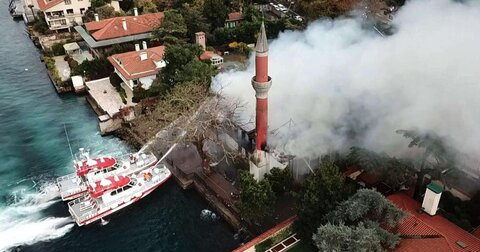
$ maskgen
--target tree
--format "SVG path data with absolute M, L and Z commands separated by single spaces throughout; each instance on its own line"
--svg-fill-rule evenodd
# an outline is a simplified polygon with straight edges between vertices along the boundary
M 198 0 L 193 3 L 193 4 L 189 5 L 185 5 L 183 9 L 181 9 L 182 16 L 184 17 L 187 30 L 187 37 L 190 42 L 195 42 L 195 32 L 204 32 L 208 33 L 210 30 L 210 25 L 207 20 L 203 15 L 202 10 L 203 12 L 203 3 Z
M 312 238 L 319 251 L 380 251 L 384 251 L 383 246 L 382 248 L 380 238 L 375 229 L 366 227 L 363 223 L 353 227 L 347 226 L 342 223 L 338 225 L 328 223 L 320 226 Z
M 215 73 L 214 68 L 207 62 L 203 62 L 197 59 L 193 59 L 185 65 L 181 67 L 181 68 L 177 73 L 175 79 L 177 84 L 185 83 L 190 82 L 200 83 L 204 85 L 207 90 L 210 86 L 212 77 Z
M 364 249 L 359 249 L 359 251 L 383 251 L 379 247 L 393 249 L 400 241 L 399 236 L 388 231 L 380 226 L 380 224 L 385 224 L 387 229 L 392 229 L 407 215 L 377 191 L 369 189 L 359 189 L 353 196 L 337 205 L 335 209 L 327 214 L 323 220 L 340 229 L 345 225 L 351 228 L 350 234 L 347 231 L 347 239 L 341 241 L 333 240 L 332 245 L 344 247 L 349 246 L 350 240 L 348 237 L 355 237 L 355 232 L 361 231 L 362 235 L 362 239 L 367 239 L 363 235 L 370 233 L 368 236 L 376 236 L 369 242 L 375 242 L 375 244 L 363 244 L 363 246 L 368 246 Z M 317 246 L 326 244 L 322 237 L 318 237 L 318 235 L 323 235 L 325 230 L 329 231 L 329 226 L 322 228 L 322 233 L 317 234 Z M 372 230 L 365 230 L 365 228 L 370 229 Z
M 275 201 L 275 196 L 273 192 L 270 184 L 268 180 L 263 180 L 258 182 L 254 179 L 253 175 L 246 171 L 240 171 L 240 188 L 241 192 L 240 196 L 240 200 L 238 203 L 238 208 L 242 217 L 243 218 L 249 221 L 260 221 L 264 217 L 270 213 L 271 207 Z
M 46 22 L 44 13 L 40 11 L 37 12 L 38 19 L 36 19 L 34 24 L 33 27 L 34 30 L 42 34 L 47 34 L 51 32 L 49 29 L 47 22 Z
M 91 0 L 91 5 L 94 9 L 98 7 L 104 6 L 105 5 L 111 3 L 111 0 Z
M 333 161 L 328 158 L 323 158 L 320 163 L 318 169 L 307 177 L 301 190 L 297 196 L 297 214 L 298 218 L 295 224 L 297 232 L 305 239 L 310 240 L 312 235 L 319 226 L 324 223 L 323 216 L 335 208 L 337 204 L 347 198 L 349 194 L 349 191 L 344 182 L 344 179 L 339 172 Z
M 419 199 L 422 192 L 422 187 L 425 174 L 432 171 L 435 171 L 443 181 L 442 171 L 448 168 L 453 168 L 456 161 L 455 158 L 458 153 L 447 145 L 445 139 L 432 132 L 421 132 L 418 130 L 397 130 L 396 133 L 401 134 L 406 138 L 410 138 L 411 140 L 408 146 L 409 148 L 416 147 L 425 149 L 421 162 L 419 171 L 417 174 L 417 180 L 414 194 L 414 198 Z M 428 163 L 429 158 L 436 161 L 432 164 Z
M 169 44 L 175 44 L 186 39 L 187 29 L 184 18 L 178 11 L 174 10 L 169 10 L 164 12 L 164 17 L 160 27 L 159 27 L 153 31 L 153 40 Z
M 303 14 L 308 18 L 312 20 L 318 19 L 320 17 L 329 17 L 334 18 L 344 14 L 345 13 L 350 10 L 354 7 L 351 0 L 346 0 L 333 1 L 329 0 L 304 0 L 302 1 L 297 1 L 297 7 L 299 12 Z
M 98 15 L 100 20 L 101 19 L 106 19 L 115 17 L 115 10 L 112 6 L 106 5 L 103 6 L 95 8 L 95 11 Z
M 137 7 L 140 11 L 142 13 L 153 13 L 158 12 L 157 5 L 151 0 L 135 0 L 134 3 L 135 7 Z
M 348 163 L 351 165 L 357 165 L 365 171 L 379 174 L 382 181 L 389 186 L 395 191 L 397 191 L 413 177 L 414 165 L 412 161 L 407 159 L 398 159 L 394 157 L 393 158 L 384 153 L 378 153 L 359 147 L 351 147 L 347 157 Z
M 224 24 L 229 12 L 227 7 L 222 0 L 205 0 L 203 9 L 203 13 L 205 17 L 209 20 L 212 27 L 210 28 L 214 29 L 225 26 L 224 25 Z
M 264 179 L 268 180 L 272 187 L 272 189 L 277 195 L 283 193 L 287 191 L 291 188 L 293 180 L 293 178 L 290 169 L 287 167 L 282 170 L 276 167 L 272 168 L 274 169 L 271 169 L 269 174 L 265 174 L 265 175 Z
M 80 75 L 84 76 L 88 79 L 91 80 L 109 77 L 110 75 L 113 71 L 113 67 L 110 63 L 106 58 L 96 58 L 91 61 L 85 61 L 80 64 L 76 69 L 72 69 L 72 75 Z
M 201 54 L 202 50 L 200 46 L 196 44 L 186 44 L 176 44 L 168 46 L 165 51 L 164 60 L 168 63 L 161 71 L 161 83 L 168 89 L 172 87 L 176 84 L 179 79 L 194 79 L 193 76 L 180 76 L 180 73 L 186 73 L 185 66 L 190 62 L 197 59 L 200 54 Z

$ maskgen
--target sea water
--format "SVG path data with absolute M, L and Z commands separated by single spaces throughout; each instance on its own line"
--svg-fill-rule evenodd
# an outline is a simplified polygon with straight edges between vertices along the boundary
M 132 150 L 119 140 L 113 137 L 100 137 L 96 116 L 86 101 L 85 97 L 71 94 L 65 95 L 57 95 L 46 73 L 45 66 L 40 60 L 40 55 L 28 37 L 23 22 L 12 20 L 7 11 L 8 1 L 0 1 L 0 163 L 0 251 L 10 250 L 21 251 L 229 251 L 238 245 L 234 238 L 234 233 L 226 223 L 220 220 L 214 222 L 202 220 L 199 216 L 202 210 L 209 207 L 195 192 L 184 192 L 171 180 L 137 203 L 115 214 L 104 221 L 80 228 L 76 226 L 69 215 L 67 205 L 59 199 L 57 191 L 52 190 L 56 177 L 73 172 L 72 161 L 64 129 L 66 127 L 74 151 L 81 147 L 89 148 L 93 155 L 127 153 Z

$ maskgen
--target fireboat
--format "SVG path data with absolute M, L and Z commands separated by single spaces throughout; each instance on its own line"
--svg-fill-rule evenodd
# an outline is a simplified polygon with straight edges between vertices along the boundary
M 104 156 L 95 158 L 91 158 L 88 151 L 81 147 L 74 158 L 74 166 L 75 172 L 67 175 L 63 176 L 57 178 L 57 186 L 63 201 L 69 201 L 80 197 L 86 194 L 88 190 L 88 182 L 98 182 L 106 177 L 117 176 L 122 176 L 127 177 L 132 174 L 137 173 L 156 164 L 158 160 L 152 153 L 139 152 L 130 154 L 128 160 L 119 163 L 115 157 L 109 156 Z

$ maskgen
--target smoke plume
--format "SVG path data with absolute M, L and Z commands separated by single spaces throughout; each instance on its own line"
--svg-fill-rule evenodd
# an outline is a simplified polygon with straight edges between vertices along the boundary
M 275 133 L 269 137 L 269 143 L 283 147 L 288 152 L 303 156 L 318 155 L 333 149 L 340 149 L 354 145 L 359 145 L 398 156 L 408 154 L 408 140 L 397 134 L 394 130 L 415 128 L 435 131 L 438 135 L 447 137 L 452 146 L 474 158 L 480 152 L 480 3 L 476 1 L 462 3 L 448 0 L 418 0 L 409 2 L 395 15 L 393 23 L 397 29 L 394 35 L 384 38 L 374 31 L 362 29 L 360 21 L 353 19 L 326 20 L 313 22 L 303 31 L 286 31 L 269 44 L 269 74 L 274 82 L 269 93 L 269 130 Z M 248 104 L 242 116 L 246 119 L 253 117 L 255 104 L 254 91 L 250 83 L 254 70 L 254 58 L 250 57 L 246 71 L 232 71 L 219 74 L 214 81 L 217 88 L 221 87 L 224 94 L 240 98 Z M 291 119 L 293 124 L 286 123 Z

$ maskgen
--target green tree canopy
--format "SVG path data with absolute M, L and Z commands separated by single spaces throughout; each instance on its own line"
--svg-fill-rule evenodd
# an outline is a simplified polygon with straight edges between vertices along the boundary
M 111 3 L 111 0 L 91 0 L 91 5 L 93 8 L 97 8 L 105 5 Z
M 377 153 L 370 150 L 358 147 L 351 147 L 347 157 L 348 163 L 351 165 L 357 165 L 364 170 L 370 172 L 374 172 L 378 174 L 383 182 L 389 186 L 394 190 L 397 191 L 414 176 L 414 163 L 408 159 L 399 159 L 389 156 L 385 153 Z
M 163 42 L 161 43 L 173 44 L 177 43 L 186 39 L 187 27 L 184 19 L 182 15 L 178 11 L 174 10 L 169 10 L 164 12 L 164 17 L 160 27 L 159 27 L 153 31 L 153 40 Z
M 260 221 L 264 217 L 270 213 L 271 206 L 275 203 L 275 195 L 272 190 L 271 186 L 268 180 L 263 180 L 257 183 L 252 174 L 246 171 L 240 171 L 240 187 L 241 189 L 240 200 L 237 205 L 239 210 L 242 217 L 243 218 L 249 221 Z
M 342 223 L 338 225 L 328 223 L 320 226 L 312 238 L 319 251 L 365 251 L 363 252 L 385 251 L 381 245 L 381 240 L 375 228 L 370 228 L 361 223 L 357 226 L 347 226 Z
M 181 83 L 192 82 L 200 84 L 198 85 L 203 85 L 207 88 L 209 88 L 211 83 L 211 79 L 215 72 L 214 68 L 207 62 L 202 62 L 196 59 L 189 62 L 180 69 L 177 73 L 175 78 L 177 83 Z
M 181 43 L 181 44 L 168 45 L 165 51 L 164 59 L 167 64 L 161 71 L 161 83 L 167 87 L 167 89 L 172 87 L 181 80 L 190 79 L 194 79 L 194 76 L 180 76 L 186 73 L 185 66 L 193 60 L 197 60 L 198 56 L 203 52 L 200 46 L 196 44 Z M 196 69 L 198 69 L 199 65 L 195 65 Z M 195 72 L 193 69 L 191 73 Z
M 135 0 L 134 3 L 135 7 L 137 7 L 141 13 L 153 13 L 158 12 L 157 5 L 151 0 Z
M 205 17 L 209 20 L 211 25 L 212 25 L 212 29 L 223 27 L 226 19 L 228 15 L 229 11 L 227 7 L 224 3 L 223 0 L 205 0 L 204 2 L 203 9 L 203 13 Z
M 187 29 L 187 37 L 191 43 L 195 42 L 195 32 L 203 32 L 208 33 L 210 30 L 210 26 L 209 22 L 203 15 L 203 3 L 197 0 L 193 4 L 189 5 L 185 5 L 185 7 L 181 9 L 182 16 L 184 17 Z
M 380 224 L 388 225 L 389 229 L 393 228 L 407 215 L 381 194 L 374 190 L 368 189 L 359 189 L 353 196 L 337 205 L 338 206 L 323 218 L 328 224 L 320 226 L 313 238 L 314 242 L 321 251 L 353 251 L 348 248 L 356 248 L 355 251 L 384 251 L 384 248 L 392 249 L 399 244 L 400 240 L 399 236 L 388 231 L 380 226 Z
M 323 216 L 335 208 L 337 204 L 347 198 L 349 194 L 349 189 L 344 182 L 344 178 L 342 177 L 333 161 L 328 158 L 323 158 L 314 174 L 311 174 L 307 177 L 301 190 L 297 195 L 297 214 L 298 218 L 295 224 L 296 229 L 301 236 L 305 239 L 311 239 L 312 235 L 319 226 L 324 223 Z
M 325 216 L 325 219 L 332 223 L 338 223 L 355 224 L 369 220 L 381 223 L 385 223 L 394 228 L 400 220 L 406 216 L 404 212 L 402 211 L 377 191 L 369 189 L 360 189 L 352 196 L 349 199 L 342 202 L 332 211 Z
M 293 178 L 290 169 L 287 167 L 282 170 L 276 167 L 275 167 L 271 169 L 269 174 L 265 174 L 264 180 L 265 179 L 267 179 L 270 183 L 272 187 L 272 189 L 276 194 L 280 194 L 285 192 L 289 190 L 291 187 L 293 183 Z

